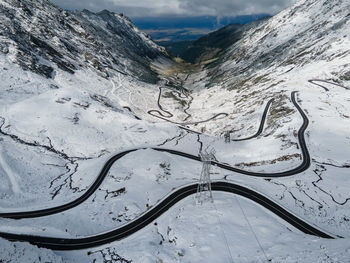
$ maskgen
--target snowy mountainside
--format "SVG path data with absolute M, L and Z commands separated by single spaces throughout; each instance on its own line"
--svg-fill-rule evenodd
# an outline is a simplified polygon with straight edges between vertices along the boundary
M 350 80 L 349 61 L 349 5 L 348 1 L 336 0 L 329 1 L 314 0 L 310 1 L 298 1 L 294 6 L 283 11 L 274 17 L 243 33 L 242 39 L 225 50 L 223 55 L 206 62 L 204 68 L 191 75 L 184 71 L 183 77 L 186 81 L 184 87 L 192 91 L 194 98 L 189 111 L 193 115 L 202 114 L 209 116 L 212 111 L 203 112 L 203 105 L 219 111 L 231 112 L 231 123 L 224 120 L 210 123 L 199 124 L 196 130 L 203 130 L 211 134 L 220 135 L 225 130 L 239 130 L 237 136 L 250 129 L 254 129 L 255 124 L 251 122 L 250 113 L 258 113 L 262 104 L 272 97 L 283 97 L 279 106 L 273 105 L 274 121 L 269 123 L 268 129 L 275 134 L 275 129 L 283 123 L 282 119 L 296 112 L 292 107 L 281 107 L 290 105 L 288 92 L 295 90 L 300 87 L 313 86 L 307 83 L 309 79 L 327 79 L 346 86 Z M 244 128 L 234 123 L 245 123 Z
M 28 206 L 38 207 L 49 206 L 50 201 L 55 203 L 56 199 L 69 200 L 75 198 L 68 193 L 79 196 L 94 179 L 101 166 L 95 163 L 104 163 L 107 155 L 125 148 L 164 140 L 177 129 L 138 120 L 125 107 L 130 105 L 121 100 L 113 93 L 118 90 L 128 89 L 141 90 L 145 93 L 152 93 L 156 88 L 151 84 L 143 81 L 155 82 L 158 77 L 149 64 L 155 59 L 160 58 L 167 63 L 171 63 L 163 49 L 155 44 L 134 26 L 126 17 L 106 11 L 95 14 L 88 11 L 70 13 L 55 6 L 46 0 L 34 1 L 0 0 L 0 46 L 0 105 L 0 176 L 3 182 L 0 193 L 2 210 L 10 209 L 23 209 Z
M 341 0 L 301 0 L 291 7 L 283 11 L 259 26 L 248 31 L 242 39 L 227 49 L 225 55 L 207 65 L 204 70 L 186 77 L 185 87 L 192 90 L 193 102 L 188 112 L 203 119 L 209 116 L 211 112 L 203 111 L 205 107 L 229 113 L 228 120 L 224 119 L 197 125 L 196 129 L 220 136 L 226 131 L 231 131 L 231 138 L 243 138 L 256 132 L 258 122 L 264 107 L 269 99 L 274 99 L 269 112 L 264 132 L 258 139 L 245 142 L 236 142 L 232 145 L 236 150 L 233 158 L 223 147 L 217 155 L 227 162 L 233 161 L 238 166 L 259 171 L 279 171 L 285 167 L 293 167 L 300 162 L 300 149 L 293 133 L 300 128 L 300 116 L 291 102 L 291 93 L 298 90 L 297 101 L 306 112 L 310 121 L 306 137 L 312 160 L 310 170 L 290 178 L 276 179 L 269 179 L 269 183 L 261 182 L 257 188 L 267 192 L 293 210 L 334 233 L 349 235 L 349 193 L 345 190 L 350 184 L 348 173 L 350 150 L 350 141 L 348 133 L 350 110 L 349 90 L 350 84 L 350 50 L 350 2 Z M 223 146 L 222 142 L 216 142 L 214 138 L 211 145 L 218 148 Z M 253 158 L 254 162 L 244 161 Z M 324 80 L 328 83 L 313 80 Z M 246 183 L 248 178 L 241 181 Z
M 272 19 L 264 23 L 247 34 L 247 36 L 227 50 L 226 55 L 223 59 L 222 64 L 210 71 L 210 77 L 223 82 L 226 88 L 234 89 L 239 88 L 239 84 L 245 85 L 239 81 L 245 79 L 246 84 L 253 84 L 256 79 L 260 77 L 265 82 L 270 83 L 268 76 L 278 69 L 278 75 L 289 76 L 294 72 L 301 69 L 305 70 L 313 66 L 317 66 L 317 62 L 327 62 L 330 67 L 334 61 L 339 65 L 338 70 L 332 70 L 329 74 L 323 77 L 333 78 L 337 81 L 350 81 L 349 72 L 347 67 L 349 51 L 346 47 L 349 41 L 348 30 L 348 26 L 350 18 L 349 8 L 350 4 L 346 1 L 339 0 L 325 1 L 305 1 L 301 0 L 293 8 L 283 11 Z M 327 72 L 320 72 L 319 77 L 320 77 Z M 315 73 L 312 77 L 318 77 Z
M 1 14 L 1 30 L 2 34 L 1 49 L 4 53 L 11 55 L 14 62 L 20 65 L 23 69 L 32 71 L 53 79 L 56 67 L 71 74 L 79 69 L 88 67 L 96 70 L 96 72 L 107 78 L 114 70 L 127 74 L 131 73 L 141 79 L 155 82 L 157 77 L 149 66 L 150 61 L 159 56 L 167 56 L 166 52 L 151 41 L 145 34 L 140 32 L 131 22 L 128 18 L 108 11 L 103 11 L 96 14 L 86 10 L 72 13 L 56 7 L 46 0 L 30 1 L 5 0 L 0 2 Z
M 125 17 L 105 11 L 95 14 L 88 11 L 68 13 L 43 0 L 0 0 L 0 40 L 0 148 L 0 212 L 26 211 L 58 206 L 77 199 L 91 186 L 103 165 L 110 157 L 126 149 L 155 146 L 174 149 L 197 156 L 201 149 L 215 147 L 217 161 L 248 171 L 266 173 L 267 178 L 258 178 L 213 167 L 211 179 L 237 183 L 261 193 L 306 221 L 334 235 L 341 235 L 343 239 L 327 240 L 302 233 L 278 217 L 249 200 L 229 194 L 214 193 L 214 202 L 195 207 L 193 197 L 183 200 L 139 232 L 125 239 L 92 249 L 54 252 L 72 262 L 172 262 L 202 262 L 209 258 L 202 251 L 207 251 L 212 262 L 261 262 L 263 257 L 269 262 L 345 262 L 350 256 L 350 198 L 348 193 L 350 156 L 350 111 L 348 68 L 349 62 L 349 27 L 348 2 L 340 0 L 304 0 L 244 34 L 241 40 L 229 48 L 224 55 L 196 73 L 169 60 L 165 52 L 130 24 Z M 154 206 L 176 188 L 198 181 L 202 166 L 200 162 L 149 149 L 140 149 L 116 161 L 100 186 L 85 202 L 64 212 L 43 217 L 17 220 L 0 218 L 0 232 L 67 238 L 84 237 L 106 232 L 131 222 Z M 268 174 L 290 170 L 300 165 L 302 157 L 298 138 L 295 134 L 304 122 L 296 104 L 302 108 L 310 122 L 304 136 L 311 158 L 311 167 L 305 171 L 286 178 L 269 178 Z M 28 257 L 56 260 L 55 254 L 20 243 Z M 0 247 L 10 255 L 0 253 L 0 260 L 22 261 L 12 254 L 18 244 L 0 240 Z M 266 124 L 261 134 L 250 140 L 242 140 L 256 133 L 264 109 L 270 99 L 274 100 L 268 110 Z M 203 135 L 180 129 L 173 123 L 179 123 Z M 316 82 L 326 88 L 310 83 L 310 79 L 324 79 L 330 82 Z M 230 131 L 232 141 L 225 143 L 222 135 Z M 295 104 L 291 99 L 292 91 L 298 91 Z M 168 76 L 157 76 L 154 69 Z M 153 86 L 158 77 L 163 80 Z M 216 114 L 221 114 L 219 118 L 210 119 Z
M 245 33 L 242 39 L 227 49 L 224 55 L 211 62 L 196 73 L 182 72 L 183 88 L 187 89 L 191 96 L 186 98 L 164 91 L 161 100 L 162 107 L 175 115 L 169 120 L 177 122 L 205 120 L 220 112 L 228 112 L 228 117 L 209 122 L 191 124 L 187 127 L 214 136 L 205 139 L 201 137 L 203 148 L 209 145 L 217 149 L 216 157 L 223 162 L 250 170 L 261 172 L 275 172 L 287 170 L 298 165 L 301 161 L 300 146 L 296 137 L 296 133 L 302 124 L 302 118 L 291 101 L 291 93 L 297 90 L 296 99 L 310 120 L 306 133 L 306 141 L 311 157 L 311 166 L 307 171 L 288 178 L 259 180 L 234 175 L 225 177 L 254 185 L 255 189 L 261 190 L 299 215 L 324 229 L 342 236 L 349 237 L 349 217 L 350 197 L 347 190 L 350 184 L 349 173 L 350 140 L 348 130 L 350 126 L 350 102 L 349 98 L 350 78 L 349 66 L 350 62 L 350 27 L 349 2 L 341 0 L 301 0 L 291 7 L 283 11 L 267 21 Z M 222 139 L 224 133 L 229 131 L 233 140 L 248 137 L 256 132 L 264 107 L 270 99 L 274 99 L 267 116 L 266 126 L 261 136 L 249 141 L 235 141 L 227 146 Z M 180 136 L 173 143 L 169 142 L 166 146 L 185 145 L 189 142 Z M 150 117 L 139 112 L 140 116 Z
M 278 137 L 286 137 L 291 148 L 293 143 L 282 128 L 290 124 L 291 120 L 297 120 L 298 114 L 290 101 L 290 95 L 292 91 L 311 89 L 322 92 L 322 88 L 308 82 L 313 79 L 331 80 L 337 84 L 349 87 L 350 78 L 349 63 L 350 52 L 348 48 L 350 41 L 349 22 L 350 24 L 349 2 L 340 0 L 328 1 L 314 0 L 312 1 L 298 1 L 294 6 L 283 11 L 274 17 L 245 33 L 244 37 L 226 50 L 225 55 L 210 63 L 200 72 L 187 76 L 185 86 L 193 91 L 194 100 L 189 111 L 192 115 L 200 114 L 207 115 L 202 110 L 204 105 L 216 110 L 230 113 L 229 122 L 224 119 L 215 122 L 199 124 L 197 128 L 211 134 L 220 135 L 225 131 L 233 131 L 232 138 L 253 133 L 256 126 L 256 120 L 260 113 L 263 105 L 270 99 L 274 97 L 275 103 L 271 105 L 270 118 L 267 122 L 266 134 Z M 343 121 L 347 122 L 347 118 L 343 117 Z M 299 95 L 302 101 L 302 91 Z

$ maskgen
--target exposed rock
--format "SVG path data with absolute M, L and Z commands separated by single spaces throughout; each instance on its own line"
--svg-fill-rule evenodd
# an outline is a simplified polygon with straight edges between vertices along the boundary
M 164 49 L 156 45 L 144 34 L 137 29 L 127 17 L 105 10 L 99 13 L 94 13 L 87 10 L 71 12 L 62 10 L 45 0 L 31 1 L 4 0 L 4 4 L 0 4 L 0 27 L 1 35 L 11 40 L 15 50 L 16 63 L 26 70 L 30 70 L 51 79 L 55 67 L 73 75 L 77 69 L 90 67 L 107 79 L 113 71 L 132 75 L 148 82 L 156 82 L 158 78 L 156 73 L 151 69 L 150 64 L 155 58 L 168 56 Z M 7 46 L 1 45 L 0 50 L 6 54 L 10 51 Z M 43 60 L 49 63 L 42 63 Z

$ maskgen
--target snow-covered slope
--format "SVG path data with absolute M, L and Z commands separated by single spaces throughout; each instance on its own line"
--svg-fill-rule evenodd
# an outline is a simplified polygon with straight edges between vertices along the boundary
M 232 146 L 236 149 L 233 157 L 221 149 L 222 158 L 228 156 L 226 162 L 233 161 L 250 169 L 275 171 L 295 165 L 299 160 L 300 151 L 293 133 L 300 127 L 300 117 L 290 100 L 291 91 L 299 91 L 298 96 L 299 102 L 311 121 L 307 133 L 307 142 L 313 161 L 311 168 L 303 174 L 288 179 L 278 180 L 271 180 L 270 192 L 293 209 L 322 224 L 330 224 L 336 231 L 349 233 L 349 195 L 346 189 L 350 184 L 348 173 L 350 150 L 349 130 L 350 124 L 350 111 L 349 90 L 345 88 L 350 86 L 350 2 L 343 0 L 300 0 L 292 7 L 287 9 L 250 31 L 239 41 L 228 49 L 224 55 L 207 66 L 204 71 L 188 76 L 186 86 L 192 88 L 194 100 L 189 111 L 192 115 L 204 118 L 211 113 L 202 109 L 208 108 L 230 113 L 230 122 L 226 119 L 199 125 L 198 129 L 203 129 L 213 134 L 219 135 L 226 131 L 231 131 L 232 138 L 241 138 L 254 133 L 264 105 L 271 97 L 275 100 L 268 114 L 267 126 L 259 140 L 247 142 L 237 142 Z M 313 79 L 329 80 L 330 83 L 319 82 L 309 83 Z M 328 88 L 329 92 L 315 84 L 320 84 Z M 254 162 L 244 161 L 253 158 Z
M 225 74 L 230 74 L 231 82 L 226 84 L 234 90 L 236 84 L 231 76 L 238 76 L 243 75 L 245 79 L 251 77 L 253 81 L 260 70 L 264 70 L 264 74 L 270 74 L 277 70 L 279 74 L 289 71 L 290 74 L 284 74 L 284 78 L 296 71 L 303 69 L 304 70 L 315 68 L 322 63 L 323 73 L 322 71 L 312 75 L 310 77 L 334 78 L 338 82 L 350 80 L 349 71 L 347 67 L 349 52 L 348 48 L 349 40 L 349 22 L 350 18 L 349 7 L 350 5 L 348 1 L 337 0 L 325 1 L 305 1 L 301 0 L 293 8 L 287 9 L 256 29 L 248 33 L 244 39 L 229 49 L 226 55 L 225 61 L 213 75 L 214 77 L 224 72 L 229 71 Z M 328 73 L 328 71 L 334 63 L 339 67 Z M 323 62 L 327 62 L 326 66 Z
M 332 241 L 304 235 L 255 204 L 219 193 L 214 196 L 215 203 L 197 207 L 191 197 L 183 201 L 139 233 L 124 240 L 94 249 L 72 252 L 59 252 L 65 258 L 86 262 L 137 262 L 141 257 L 143 262 L 202 262 L 209 257 L 201 251 L 210 251 L 210 261 L 225 262 L 245 262 L 260 262 L 262 257 L 275 262 L 327 261 L 344 263 L 349 256 L 350 216 L 349 186 L 350 142 L 348 130 L 350 120 L 349 81 L 349 2 L 340 0 L 303 0 L 245 34 L 243 38 L 200 72 L 191 74 L 187 67 L 180 73 L 164 52 L 133 26 L 125 17 L 105 11 L 95 14 L 88 11 L 70 13 L 55 7 L 46 1 L 15 0 L 0 0 L 0 73 L 0 212 L 21 211 L 55 206 L 76 199 L 91 185 L 106 160 L 114 154 L 127 148 L 155 145 L 179 150 L 197 155 L 200 149 L 215 147 L 217 160 L 247 170 L 269 173 L 293 169 L 301 163 L 300 145 L 294 134 L 303 121 L 291 100 L 291 91 L 298 91 L 298 103 L 311 121 L 305 136 L 312 160 L 310 169 L 287 179 L 255 178 L 214 168 L 213 179 L 234 181 L 263 193 L 307 221 L 333 234 L 346 237 Z M 154 205 L 174 188 L 198 180 L 201 169 L 200 163 L 175 156 L 150 150 L 140 150 L 126 156 L 114 164 L 107 177 L 93 196 L 80 205 L 63 213 L 46 217 L 21 220 L 0 219 L 0 232 L 4 232 L 73 238 L 109 231 L 134 219 Z M 166 87 L 159 101 L 173 122 L 188 123 L 188 128 L 204 132 L 208 135 L 197 135 L 148 114 L 149 110 L 159 110 L 158 95 L 157 77 L 163 79 L 159 84 Z M 224 143 L 222 134 L 230 130 L 232 139 L 244 138 L 256 133 L 264 107 L 272 97 L 273 102 L 267 116 L 266 126 L 261 135 L 251 140 Z M 221 113 L 228 114 L 204 123 L 196 123 Z M 310 79 L 328 79 L 330 83 L 319 82 L 309 83 Z M 14 245 L 5 243 L 5 251 L 12 251 Z M 154 69 L 171 76 L 156 76 Z M 189 91 L 181 95 L 173 89 Z M 327 91 L 314 83 L 326 86 Z
M 306 81 L 312 79 L 331 79 L 338 83 L 348 84 L 350 80 L 349 61 L 349 23 L 350 18 L 348 1 L 336 0 L 327 1 L 317 0 L 305 1 L 301 0 L 294 6 L 280 13 L 258 27 L 246 32 L 246 36 L 228 49 L 222 57 L 208 65 L 206 72 L 201 72 L 199 76 L 193 76 L 195 84 L 191 82 L 187 85 L 196 85 L 200 88 L 211 87 L 229 90 L 231 95 L 230 100 L 222 104 L 221 98 L 216 101 L 221 108 L 237 105 L 235 109 L 241 122 L 240 116 L 256 107 L 260 103 L 277 92 L 280 94 L 282 90 L 300 89 L 309 86 Z M 215 95 L 208 103 L 214 104 Z M 232 129 L 232 125 L 225 128 Z
M 255 133 L 264 106 L 271 97 L 275 100 L 268 114 L 267 126 L 259 139 L 246 142 L 237 142 L 232 145 L 234 149 L 234 157 L 221 148 L 217 155 L 225 160 L 250 169 L 261 171 L 279 171 L 285 167 L 292 167 L 300 162 L 300 150 L 293 133 L 301 124 L 299 115 L 290 100 L 292 91 L 298 91 L 298 100 L 301 106 L 305 110 L 310 121 L 306 137 L 312 160 L 312 165 L 308 171 L 291 178 L 269 180 L 268 184 L 260 182 L 257 188 L 269 193 L 293 210 L 333 232 L 349 236 L 349 194 L 347 190 L 350 184 L 349 176 L 350 150 L 349 128 L 350 107 L 349 94 L 350 80 L 350 2 L 341 0 L 300 0 L 292 7 L 283 11 L 258 27 L 248 31 L 242 39 L 226 50 L 225 55 L 212 62 L 200 73 L 190 75 L 187 79 L 186 86 L 192 89 L 194 98 L 190 112 L 194 116 L 204 118 L 212 112 L 202 110 L 208 108 L 230 113 L 229 122 L 227 119 L 198 125 L 197 129 L 201 129 L 213 134 L 219 135 L 226 131 L 231 131 L 231 138 L 245 137 Z M 314 79 L 328 80 L 330 83 L 320 82 L 309 83 Z M 324 85 L 328 91 L 315 84 Z M 217 148 L 224 144 L 217 144 Z
M 2 38 L 0 50 L 11 57 L 12 61 L 18 64 L 25 70 L 31 70 L 49 78 L 54 78 L 57 68 L 72 74 L 82 68 L 91 67 L 104 78 L 117 71 L 127 74 L 132 74 L 143 80 L 156 81 L 156 74 L 148 67 L 151 60 L 160 56 L 168 56 L 163 48 L 157 46 L 143 33 L 138 30 L 127 17 L 110 12 L 106 10 L 96 14 L 85 10 L 81 12 L 70 13 L 55 6 L 46 0 L 32 1 L 25 1 L 7 0 L 1 2 L 1 26 Z
M 41 249 L 37 247 L 28 244 L 16 242 L 17 243 L 11 243 L 8 241 L 0 239 L 0 262 L 24 263 L 27 262 L 48 262 L 63 263 L 67 262 L 58 256 L 51 251 L 46 249 Z
M 23 210 L 27 206 L 39 207 L 52 206 L 49 201 L 54 203 L 56 199 L 71 200 L 87 188 L 104 162 L 107 155 L 127 147 L 165 140 L 176 128 L 169 128 L 138 120 L 125 107 L 129 105 L 114 94 L 117 90 L 132 89 L 139 90 L 145 93 L 156 92 L 156 88 L 147 82 L 154 82 L 158 77 L 149 64 L 155 59 L 162 59 L 165 63 L 169 61 L 166 53 L 135 27 L 126 17 L 106 11 L 96 14 L 87 11 L 71 13 L 64 11 L 45 0 L 30 1 L 0 0 L 0 135 L 0 177 L 2 181 L 0 197 L 2 211 L 9 209 Z
M 176 96 L 165 92 L 161 99 L 162 107 L 175 115 L 169 119 L 175 122 L 188 122 L 207 119 L 220 112 L 228 113 L 229 117 L 206 123 L 190 125 L 187 127 L 216 136 L 201 139 L 205 146 L 215 146 L 218 160 L 250 170 L 264 172 L 274 172 L 286 170 L 297 166 L 300 162 L 300 147 L 294 134 L 301 126 L 302 120 L 291 101 L 291 92 L 297 91 L 298 102 L 305 111 L 310 121 L 306 134 L 306 141 L 312 159 L 311 166 L 307 171 L 289 178 L 257 180 L 235 174 L 224 177 L 243 183 L 247 183 L 264 192 L 302 217 L 331 232 L 349 238 L 350 198 L 348 191 L 350 183 L 349 175 L 350 151 L 349 129 L 350 125 L 350 102 L 349 98 L 350 78 L 350 12 L 350 1 L 334 0 L 301 0 L 291 7 L 246 33 L 242 40 L 227 49 L 226 53 L 208 65 L 200 72 L 193 74 L 183 73 L 184 87 L 190 91 L 193 99 Z M 225 131 L 231 131 L 231 138 L 244 138 L 256 132 L 265 105 L 271 98 L 275 99 L 268 114 L 267 125 L 262 134 L 256 139 L 224 145 L 222 136 Z M 165 146 L 189 147 L 190 138 L 180 134 Z M 348 239 L 344 239 L 345 251 L 349 251 Z M 328 83 L 316 81 L 310 83 L 314 78 L 329 81 Z M 346 256 L 341 259 L 330 259 L 336 262 L 343 262 Z M 140 112 L 142 118 L 150 118 Z M 328 91 L 321 87 L 317 84 L 323 85 Z

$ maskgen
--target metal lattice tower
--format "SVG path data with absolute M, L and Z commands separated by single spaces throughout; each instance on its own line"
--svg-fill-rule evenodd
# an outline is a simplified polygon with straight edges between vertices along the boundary
M 231 139 L 231 135 L 230 131 L 226 131 L 224 134 L 225 143 L 230 143 Z
M 211 163 L 215 160 L 215 150 L 213 149 L 208 153 L 207 150 L 200 152 L 200 157 L 203 164 L 202 170 L 199 183 L 198 184 L 196 198 L 198 203 L 202 203 L 205 201 L 210 200 L 212 203 L 213 201 L 210 174 L 211 167 Z

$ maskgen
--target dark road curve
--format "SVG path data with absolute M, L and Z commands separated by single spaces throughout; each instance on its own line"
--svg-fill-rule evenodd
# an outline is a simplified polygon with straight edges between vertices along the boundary
M 152 116 L 163 120 L 174 124 L 182 126 L 198 124 L 208 122 L 212 120 L 217 119 L 222 116 L 222 118 L 229 116 L 227 113 L 221 113 L 217 114 L 210 118 L 205 120 L 193 122 L 184 122 L 182 123 L 169 120 L 168 118 L 172 118 L 174 115 L 170 112 L 164 109 L 160 102 L 162 93 L 162 89 L 163 88 L 159 87 L 159 93 L 157 102 L 158 108 L 162 111 L 156 110 L 152 110 L 148 111 L 148 114 Z M 185 97 L 180 92 L 176 91 L 171 91 L 177 93 L 180 98 L 185 98 L 186 98 L 186 94 Z M 189 116 L 185 119 L 188 119 L 191 115 L 187 112 L 188 108 L 184 110 L 186 111 L 184 112 Z M 161 113 L 164 112 L 165 114 Z
M 259 128 L 257 132 L 253 135 L 252 136 L 240 139 L 231 139 L 231 141 L 235 141 L 236 142 L 250 140 L 257 137 L 263 132 L 266 119 L 267 115 L 268 112 L 270 108 L 272 103 L 274 102 L 274 99 L 270 99 L 267 104 L 264 111 L 261 119 Z M 232 133 L 233 131 L 229 132 Z
M 193 184 L 177 190 L 167 197 L 157 205 L 135 220 L 117 229 L 105 233 L 87 237 L 74 239 L 58 238 L 34 236 L 14 234 L 4 233 L 0 233 L 0 236 L 11 241 L 24 241 L 43 248 L 58 250 L 75 250 L 86 249 L 96 247 L 120 240 L 130 236 L 140 230 L 149 225 L 177 203 L 187 197 L 196 193 L 197 189 L 197 184 Z M 231 183 L 225 182 L 212 182 L 212 190 L 217 191 L 230 193 L 245 197 L 261 205 L 301 231 L 306 234 L 312 235 L 323 238 L 333 239 L 334 237 L 318 229 L 297 217 L 292 214 L 276 203 L 264 196 L 246 187 Z
M 325 80 L 319 79 L 310 79 L 312 80 L 308 80 L 308 82 L 314 85 L 318 86 L 328 92 L 329 90 L 328 88 L 316 82 L 320 82 L 328 84 L 337 86 L 345 89 L 350 90 L 350 88 L 349 88 L 337 83 Z
M 140 120 L 141 120 L 141 118 L 134 114 L 134 113 L 130 107 L 126 106 L 123 107 L 123 108 L 129 111 L 135 118 L 135 119 Z
M 106 162 L 96 180 L 84 194 L 75 200 L 66 204 L 56 207 L 38 210 L 34 211 L 18 212 L 0 213 L 1 218 L 21 219 L 28 218 L 34 218 L 52 215 L 55 214 L 66 211 L 79 205 L 85 201 L 95 193 L 104 180 L 113 164 L 118 160 L 122 158 L 126 155 L 133 152 L 144 149 L 152 149 L 160 152 L 164 152 L 168 153 L 189 159 L 201 162 L 201 157 L 171 149 L 157 148 L 138 148 L 122 152 L 112 157 Z M 308 126 L 309 122 L 307 117 L 296 101 L 296 92 L 292 92 L 291 100 L 300 113 L 304 121 L 298 133 L 299 142 L 302 153 L 303 159 L 302 163 L 297 167 L 291 170 L 274 173 L 260 173 L 243 170 L 224 164 L 217 162 L 212 162 L 212 164 L 225 170 L 254 177 L 262 177 L 271 178 L 292 176 L 307 170 L 310 166 L 310 156 L 305 142 L 304 133 Z
M 122 158 L 126 155 L 130 153 L 139 150 L 134 148 L 134 150 L 130 150 L 122 152 L 114 156 L 107 161 L 103 167 L 99 175 L 90 188 L 81 196 L 75 200 L 66 204 L 59 206 L 40 210 L 23 212 L 4 213 L 0 213 L 1 218 L 21 219 L 28 218 L 34 218 L 46 216 L 56 214 L 61 212 L 66 211 L 79 205 L 88 199 L 99 187 L 102 183 L 114 163 L 118 160 Z

